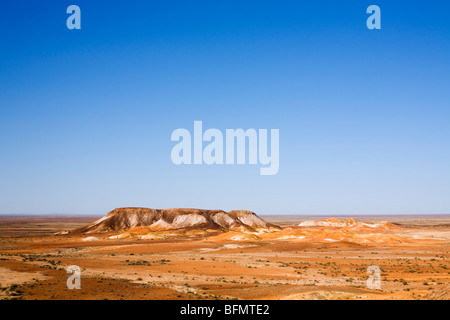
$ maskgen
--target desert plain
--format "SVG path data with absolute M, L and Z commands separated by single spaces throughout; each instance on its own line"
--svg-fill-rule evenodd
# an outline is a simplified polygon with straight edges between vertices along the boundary
M 111 300 L 134 299 L 170 300 L 235 299 L 330 299 L 335 300 L 394 299 L 450 299 L 450 215 L 421 216 L 308 217 L 304 216 L 261 216 L 266 222 L 280 227 L 270 232 L 249 232 L 190 229 L 150 230 L 138 227 L 124 232 L 107 231 L 100 233 L 69 233 L 61 231 L 81 229 L 100 217 L 55 215 L 31 216 L 0 216 L 0 299 L 46 300 L 51 299 L 107 299 Z M 67 278 L 72 275 L 65 270 L 73 264 L 81 269 L 81 289 L 67 289 Z M 371 264 L 380 267 L 380 289 L 371 289 L 366 285 L 370 274 L 366 271 Z

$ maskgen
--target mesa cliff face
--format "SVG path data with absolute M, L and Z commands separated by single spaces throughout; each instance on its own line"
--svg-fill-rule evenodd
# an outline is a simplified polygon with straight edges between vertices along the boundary
M 186 209 L 175 208 L 173 209 L 163 209 L 135 208 L 129 207 L 127 208 L 117 208 L 109 212 L 107 215 L 88 225 L 74 230 L 70 233 L 84 233 L 84 234 L 115 231 L 123 231 L 138 227 L 144 227 L 156 231 L 178 229 L 206 229 L 224 231 L 254 232 L 275 231 L 281 229 L 277 226 L 269 223 L 258 217 L 254 212 L 243 210 L 235 210 L 228 212 L 220 210 Z

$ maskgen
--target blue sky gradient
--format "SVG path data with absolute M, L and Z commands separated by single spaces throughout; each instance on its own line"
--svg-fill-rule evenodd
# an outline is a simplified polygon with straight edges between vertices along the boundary
M 247 209 L 262 214 L 317 214 L 321 215 L 372 214 L 450 214 L 450 30 L 448 1 L 77 1 L 7 2 L 0 7 L 0 213 L 35 213 L 102 214 L 121 206 L 170 207 L 196 207 L 214 209 Z M 259 176 L 260 165 L 174 165 L 170 160 L 172 131 L 178 128 L 193 130 L 193 120 L 202 120 L 204 128 L 280 129 L 280 171 L 274 176 Z M 382 30 L 368 30 L 366 8 L 372 4 L 381 6 Z M 81 7 L 81 30 L 68 30 L 66 9 L 71 3 Z

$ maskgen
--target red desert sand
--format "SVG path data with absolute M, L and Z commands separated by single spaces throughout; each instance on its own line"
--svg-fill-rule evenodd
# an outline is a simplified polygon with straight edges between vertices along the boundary
M 117 208 L 98 220 L 92 217 L 68 216 L 0 216 L 0 299 L 326 299 L 449 299 L 450 271 L 450 216 L 390 216 L 342 217 L 267 216 L 262 219 L 251 211 L 239 210 L 227 212 L 220 210 L 179 209 Z M 65 270 L 73 264 L 81 269 L 81 289 L 67 289 L 67 280 L 71 275 Z M 371 264 L 380 267 L 380 289 L 371 289 L 366 284 L 371 274 L 366 271 Z

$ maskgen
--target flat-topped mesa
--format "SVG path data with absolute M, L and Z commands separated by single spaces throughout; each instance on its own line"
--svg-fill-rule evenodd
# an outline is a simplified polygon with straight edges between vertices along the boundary
M 206 229 L 224 231 L 257 232 L 268 232 L 281 230 L 278 226 L 268 223 L 259 217 L 254 212 L 243 210 L 235 210 L 228 212 L 221 210 L 187 209 L 183 208 L 163 209 L 158 209 L 131 207 L 116 208 L 103 217 L 86 226 L 71 231 L 71 233 L 93 233 L 128 230 L 137 227 L 145 227 L 155 231 L 178 229 Z

